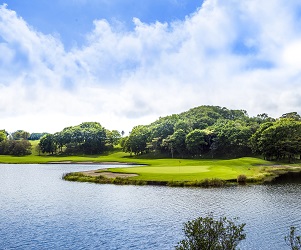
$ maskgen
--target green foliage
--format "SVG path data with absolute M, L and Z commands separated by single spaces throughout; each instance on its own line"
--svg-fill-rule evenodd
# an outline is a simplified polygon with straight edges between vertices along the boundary
M 253 132 L 255 132 L 262 120 L 258 120 L 249 118 L 246 111 L 242 110 L 230 110 L 216 106 L 201 106 L 182 113 L 160 118 L 149 125 L 143 127 L 147 128 L 149 133 L 146 140 L 132 140 L 130 137 L 128 142 L 124 148 L 125 152 L 132 152 L 136 154 L 140 154 L 148 152 L 154 152 L 164 154 L 170 154 L 172 157 L 177 156 L 184 157 L 199 156 L 200 154 L 219 155 L 236 156 L 250 155 L 251 151 L 249 144 L 249 140 Z M 132 132 L 138 137 L 136 127 Z M 207 131 L 203 137 L 199 131 Z M 199 136 L 200 142 L 196 137 Z M 134 147 L 138 150 L 133 151 Z M 194 130 L 198 131 L 193 133 Z M 140 141 L 141 145 L 138 145 Z
M 294 119 L 283 118 L 273 123 L 263 123 L 257 131 L 251 138 L 251 144 L 254 151 L 263 154 L 265 158 L 270 159 L 283 159 L 287 158 L 290 160 L 294 158 L 296 154 L 301 155 L 301 122 Z
M 42 133 L 31 133 L 29 137 L 28 136 L 28 140 L 40 140 L 40 138 L 47 134 L 49 134 L 44 132 Z
M 5 141 L 7 139 L 7 135 L 5 130 L 0 130 L 0 142 Z
M 213 130 L 216 135 L 214 139 L 216 146 L 216 150 L 218 150 L 220 154 L 236 157 L 248 155 L 251 153 L 251 149 L 249 145 L 249 140 L 252 134 L 251 126 L 250 128 L 244 121 L 237 120 L 235 121 L 229 120 L 218 121 L 213 127 Z
M 134 127 L 130 134 L 127 138 L 124 144 L 124 151 L 127 152 L 133 153 L 136 155 L 142 154 L 146 152 L 146 148 L 150 133 L 149 129 L 145 126 L 139 125 L 141 126 L 138 126 Z
M 192 128 L 188 120 L 179 120 L 174 126 L 174 131 L 181 130 L 182 130 L 186 133 L 185 134 L 189 133 L 192 129 Z
M 100 176 L 89 176 L 79 172 L 73 172 L 75 173 L 70 173 L 64 174 L 62 178 L 67 181 L 87 182 L 91 182 L 99 184 L 106 184 L 125 185 L 145 185 L 148 183 L 145 181 L 137 180 L 133 180 L 131 179 L 118 177 L 114 178 L 107 178 L 103 176 L 99 175 Z
M 182 156 L 185 154 L 186 148 L 185 140 L 186 138 L 186 132 L 182 129 L 178 129 L 180 130 L 177 130 L 170 136 L 168 141 L 167 142 L 169 145 L 169 149 L 170 147 L 172 151 L 177 153 L 178 154 Z
M 276 120 L 270 117 L 265 113 L 250 118 L 245 110 L 232 110 L 215 106 L 200 106 L 177 115 L 173 115 L 161 118 L 146 127 L 150 133 L 146 140 L 140 140 L 141 144 L 136 140 L 135 148 L 141 148 L 140 153 L 152 151 L 162 153 L 170 153 L 173 158 L 175 156 L 188 157 L 200 155 L 227 157 L 236 157 L 247 156 L 253 154 L 261 154 L 268 159 L 278 158 L 279 159 L 287 158 L 291 159 L 300 153 L 300 138 L 296 135 L 300 132 L 297 125 L 300 121 L 300 116 L 297 112 L 293 112 L 282 115 L 280 119 Z M 129 147 L 125 147 L 129 153 Z M 137 138 L 137 131 L 134 131 Z M 182 141 L 185 135 L 185 142 Z M 206 130 L 206 134 L 202 133 Z
M 206 150 L 205 146 L 209 144 L 206 142 L 206 138 L 207 134 L 206 131 L 198 129 L 196 129 L 187 134 L 185 142 L 188 150 L 192 155 L 200 155 L 205 152 L 206 152 Z
M 288 112 L 290 113 L 286 113 L 281 116 L 280 119 L 288 119 L 286 118 L 291 119 L 297 121 L 301 121 L 301 116 L 296 112 Z
M 31 153 L 31 144 L 26 140 L 21 140 L 17 141 L 13 140 L 6 140 L 0 142 L 0 154 L 6 155 L 21 156 L 30 155 Z
M 107 140 L 108 145 L 111 147 L 115 146 L 119 144 L 122 137 L 119 131 L 115 130 L 109 131 L 110 130 L 106 130 L 106 134 Z
M 50 134 L 46 134 L 40 139 L 39 146 L 40 150 L 44 153 L 49 153 L 53 154 L 56 150 L 56 146 L 54 138 L 54 135 Z
M 215 219 L 211 213 L 208 217 L 200 217 L 194 220 L 188 222 L 184 224 L 184 229 L 183 229 L 185 236 L 184 240 L 180 241 L 175 248 L 177 250 L 197 250 L 201 249 L 212 250 L 234 250 L 240 242 L 246 238 L 246 234 L 244 232 L 244 228 L 245 224 L 240 224 L 236 225 L 234 221 L 230 220 L 225 217 L 220 217 L 219 219 Z
M 275 159 L 279 160 L 286 159 L 292 161 L 297 157 L 301 158 L 301 118 L 297 112 L 286 113 L 276 120 L 264 113 L 250 118 L 245 110 L 230 110 L 226 108 L 217 106 L 200 106 L 181 113 L 163 117 L 148 125 L 141 125 L 134 127 L 128 136 L 123 138 L 117 130 L 109 131 L 96 122 L 85 122 L 79 125 L 68 127 L 50 136 L 42 137 L 39 147 L 42 152 L 52 154 L 56 153 L 72 155 L 83 154 L 95 155 L 110 150 L 119 143 L 124 151 L 136 156 L 148 153 L 153 156 L 166 156 L 186 158 L 207 158 L 211 157 L 232 158 L 262 154 L 267 159 L 271 160 Z M 33 133 L 29 138 L 29 133 L 19 129 L 11 135 L 15 139 L 39 139 L 45 133 Z M 6 140 L 5 131 L 0 131 L 0 142 Z
M 30 133 L 23 130 L 18 130 L 14 132 L 13 131 L 12 136 L 14 140 L 19 140 L 23 139 L 26 140 L 30 137 Z
M 288 246 L 293 250 L 300 250 L 301 248 L 301 236 L 297 236 L 296 233 L 296 227 L 292 227 L 294 226 L 290 227 L 290 231 L 288 235 L 286 236 L 285 237 L 285 241 Z
M 98 123 L 96 122 L 85 122 L 78 125 L 65 128 L 61 131 L 54 134 L 47 134 L 41 138 L 39 146 L 43 153 L 49 153 L 54 154 L 58 148 L 60 153 L 71 154 L 99 154 L 107 149 L 111 148 L 118 143 L 121 137 L 118 131 L 111 131 L 107 130 Z

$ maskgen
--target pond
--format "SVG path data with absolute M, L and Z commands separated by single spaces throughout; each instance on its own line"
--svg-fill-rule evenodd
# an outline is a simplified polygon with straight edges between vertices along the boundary
M 212 212 L 217 216 L 226 216 L 230 218 L 239 217 L 238 223 L 246 223 L 247 239 L 239 245 L 240 249 L 289 249 L 284 242 L 284 236 L 288 233 L 291 224 L 301 228 L 301 207 L 300 200 L 301 186 L 300 182 L 265 185 L 207 189 L 195 188 L 176 188 L 153 186 L 121 186 L 86 183 L 67 182 L 61 179 L 62 175 L 66 172 L 96 169 L 109 166 L 93 165 L 54 164 L 32 165 L 0 164 L 0 249 L 7 249 L 150 249 L 154 250 L 173 249 L 177 242 L 183 238 L 182 226 L 184 222 Z

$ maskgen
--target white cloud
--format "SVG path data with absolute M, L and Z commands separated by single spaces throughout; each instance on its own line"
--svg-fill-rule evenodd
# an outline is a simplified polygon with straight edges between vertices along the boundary
M 297 0 L 293 1 L 276 0 L 272 1 L 207 0 L 200 9 L 184 20 L 171 23 L 159 23 L 147 24 L 134 17 L 135 30 L 127 31 L 114 26 L 103 20 L 94 20 L 94 30 L 87 32 L 86 45 L 66 51 L 58 38 L 38 32 L 13 11 L 4 6 L 0 7 L 0 105 L 1 127 L 11 131 L 18 129 L 26 129 L 32 132 L 45 131 L 55 132 L 65 127 L 85 121 L 98 121 L 109 129 L 129 130 L 135 125 L 148 123 L 161 116 L 180 112 L 199 105 L 216 105 L 239 109 L 245 109 L 252 115 L 265 112 L 277 117 L 283 113 L 293 111 L 301 112 L 300 92 L 301 42 L 301 33 L 297 27 L 301 20 L 296 13 L 300 5 Z

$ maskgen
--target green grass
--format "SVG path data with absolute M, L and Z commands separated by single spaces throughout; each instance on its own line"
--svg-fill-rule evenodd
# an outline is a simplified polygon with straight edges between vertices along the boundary
M 132 179 L 139 180 L 170 181 L 201 181 L 205 179 L 212 179 L 217 178 L 221 180 L 235 180 L 238 176 L 243 174 L 247 176 L 247 178 L 259 180 L 264 177 L 263 169 L 265 169 L 267 165 L 271 165 L 271 163 L 258 158 L 244 157 L 244 158 L 225 160 L 208 160 L 166 159 L 162 159 L 150 160 L 144 159 L 144 163 L 148 164 L 148 166 L 127 168 L 109 169 L 109 171 L 120 173 L 134 173 L 140 175 L 137 177 L 132 177 Z
M 247 178 L 247 182 L 260 182 L 268 180 L 272 180 L 275 176 L 291 171 L 301 171 L 301 164 L 292 164 L 276 168 L 273 166 L 275 163 L 252 157 L 246 157 L 235 159 L 222 160 L 220 159 L 181 159 L 157 158 L 150 156 L 154 158 L 146 158 L 146 156 L 138 157 L 131 157 L 128 153 L 124 153 L 119 149 L 114 150 L 101 155 L 64 156 L 40 155 L 36 148 L 38 141 L 33 141 L 32 155 L 19 157 L 0 155 L 0 163 L 35 164 L 55 162 L 72 162 L 76 163 L 85 162 L 98 163 L 109 162 L 116 163 L 116 162 L 137 164 L 142 166 L 118 168 L 109 169 L 109 171 L 119 173 L 131 173 L 138 174 L 138 176 L 127 178 L 136 183 L 148 181 L 159 182 L 167 182 L 171 184 L 183 183 L 183 185 L 190 183 L 197 186 L 201 182 L 208 182 L 208 180 L 236 181 L 238 175 L 245 175 Z M 128 183 L 125 181 L 119 181 L 111 182 Z M 82 177 L 79 181 L 85 181 Z M 93 181 L 91 178 L 87 181 Z

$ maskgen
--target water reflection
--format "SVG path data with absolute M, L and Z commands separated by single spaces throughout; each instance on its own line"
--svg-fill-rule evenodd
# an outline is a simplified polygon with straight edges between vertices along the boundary
M 61 180 L 62 174 L 66 172 L 95 169 L 108 166 L 80 165 L 0 165 L 0 246 L 9 249 L 158 249 L 172 249 L 182 237 L 182 227 L 184 222 L 212 212 L 217 216 L 222 215 L 229 217 L 240 217 L 239 223 L 246 222 L 247 240 L 240 245 L 240 249 L 287 249 L 283 238 L 291 225 L 301 226 L 301 207 L 298 199 L 301 189 L 301 185 L 297 183 L 208 189 L 190 188 L 177 188 L 142 186 L 118 186 L 68 182 Z

